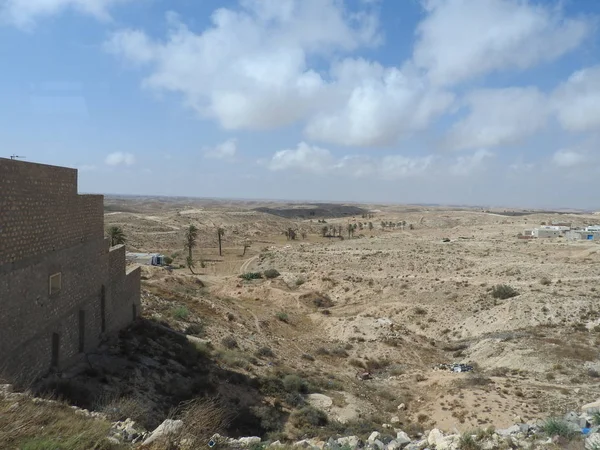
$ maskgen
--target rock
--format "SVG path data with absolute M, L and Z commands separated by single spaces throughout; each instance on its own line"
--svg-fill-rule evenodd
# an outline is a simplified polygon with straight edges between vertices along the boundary
M 254 436 L 252 437 L 244 437 L 237 439 L 238 442 L 240 446 L 245 447 L 249 447 L 256 444 L 260 444 L 261 442 L 261 438 L 259 437 Z
M 588 414 L 592 414 L 596 412 L 600 412 L 600 400 L 598 400 L 598 401 L 590 403 L 587 404 L 582 406 L 582 410 L 583 412 Z
M 274 442 L 273 442 L 267 446 L 270 448 L 284 447 L 283 446 L 283 444 L 278 440 Z
M 376 431 L 372 432 L 368 439 L 369 444 L 370 443 L 374 443 L 373 442 L 381 437 L 380 433 Z
M 148 438 L 144 440 L 143 445 L 148 445 L 154 442 L 163 437 L 173 435 L 177 433 L 181 430 L 183 426 L 183 422 L 180 420 L 175 420 L 167 419 L 154 430 Z
M 387 450 L 400 450 L 401 448 L 400 444 L 395 440 L 392 440 L 387 444 L 386 449 Z
M 397 408 L 399 411 L 407 409 L 406 408 L 406 407 L 404 403 L 401 403 Z
M 393 416 L 392 418 L 391 416 L 390 422 L 393 424 L 398 423 L 400 422 L 400 418 L 397 416 Z
M 571 411 L 571 412 L 566 413 L 564 416 L 564 420 L 568 422 L 579 423 L 579 417 L 577 413 Z
M 371 445 L 375 448 L 380 450 L 384 450 L 385 446 L 385 445 L 381 440 L 377 439 L 375 439 L 372 443 Z
M 210 339 L 205 339 L 199 338 L 195 336 L 190 335 L 186 335 L 187 340 L 191 343 L 193 344 L 197 344 L 206 346 L 210 346 L 212 343 Z
M 586 437 L 585 442 L 585 448 L 588 449 L 592 449 L 600 447 L 600 433 L 591 433 Z
M 298 441 L 293 444 L 294 447 L 308 448 L 312 448 L 312 443 L 311 445 L 310 441 L 305 439 L 305 440 Z
M 390 429 L 394 427 L 390 424 L 385 423 L 381 425 L 383 426 L 382 427 L 385 429 Z
M 426 448 L 428 443 L 427 440 L 421 440 L 416 442 L 412 442 L 407 445 L 404 450 L 422 450 Z
M 506 429 L 501 429 L 495 431 L 498 435 L 506 437 L 517 434 L 521 432 L 521 428 L 520 425 L 514 425 Z
M 321 409 L 325 409 L 325 410 L 329 408 L 333 405 L 333 401 L 330 397 L 323 394 L 315 393 L 308 395 L 307 400 L 309 404 L 316 408 Z
M 113 436 L 110 436 L 105 439 L 110 443 L 114 445 L 121 445 L 122 443 L 119 439 Z
M 521 424 L 519 424 L 520 432 L 526 434 L 528 434 L 531 428 L 529 424 L 523 423 Z
M 410 437 L 404 431 L 400 430 L 401 431 L 397 431 L 397 433 L 396 442 L 402 447 L 410 443 L 411 441 Z
M 361 442 L 360 438 L 356 436 L 347 436 L 349 437 L 344 437 L 338 438 L 336 442 L 342 447 L 346 446 L 353 449 L 359 446 Z
M 431 430 L 428 436 L 427 440 L 428 444 L 436 447 L 437 448 L 442 443 L 444 439 L 444 435 L 443 434 L 439 429 L 435 428 L 436 429 Z

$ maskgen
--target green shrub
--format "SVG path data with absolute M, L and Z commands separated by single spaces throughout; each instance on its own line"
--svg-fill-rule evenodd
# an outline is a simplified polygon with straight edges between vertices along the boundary
M 561 419 L 555 418 L 550 418 L 543 424 L 541 428 L 544 433 L 551 437 L 559 436 L 569 440 L 575 437 L 575 431 L 570 428 L 569 424 L 565 421 Z
M 238 347 L 238 345 L 237 341 L 234 336 L 230 335 L 222 339 L 221 343 L 222 343 L 225 348 L 229 349 L 233 349 Z
M 491 294 L 493 298 L 502 299 L 502 300 L 507 299 L 518 296 L 520 294 L 514 288 L 508 285 L 504 284 L 499 284 L 501 285 L 496 285 L 492 287 Z
M 173 258 L 172 258 L 168 256 L 164 256 L 163 261 L 165 265 L 171 265 L 173 262 Z
M 300 286 L 304 284 L 306 281 L 306 280 L 302 278 L 298 278 L 297 280 L 296 278 L 295 284 L 296 286 Z
M 202 324 L 198 323 L 194 323 L 187 326 L 184 331 L 186 335 L 201 336 L 204 334 L 204 328 Z
M 280 274 L 277 270 L 273 269 L 268 269 L 263 272 L 264 277 L 268 279 L 272 279 L 276 278 L 280 276 Z
M 481 450 L 481 445 L 474 439 L 472 435 L 468 433 L 463 433 L 465 434 L 462 434 L 459 440 L 458 448 L 461 450 Z
M 258 348 L 256 352 L 256 356 L 261 357 L 274 357 L 275 355 L 271 348 L 264 346 L 259 348 Z
M 256 417 L 260 419 L 260 423 L 262 428 L 268 431 L 273 431 L 280 430 L 282 426 L 282 416 L 281 412 L 274 408 L 266 406 L 258 406 L 256 407 L 252 407 L 251 411 Z
M 289 317 L 287 313 L 283 312 L 279 312 L 276 316 L 278 320 L 287 323 L 289 322 Z
M 262 274 L 258 272 L 246 272 L 248 273 L 241 274 L 239 277 L 245 280 L 249 280 L 260 279 L 262 278 Z
M 306 406 L 302 408 L 293 412 L 290 417 L 291 422 L 298 428 L 317 427 L 321 427 L 327 425 L 328 421 L 327 414 L 323 411 L 318 409 L 311 406 Z
M 184 306 L 180 306 L 175 308 L 172 310 L 172 315 L 174 319 L 179 320 L 187 320 L 190 314 L 188 309 Z
M 286 391 L 294 393 L 308 393 L 308 385 L 304 379 L 299 376 L 294 374 L 289 374 L 291 375 L 286 375 L 283 379 L 283 386 Z

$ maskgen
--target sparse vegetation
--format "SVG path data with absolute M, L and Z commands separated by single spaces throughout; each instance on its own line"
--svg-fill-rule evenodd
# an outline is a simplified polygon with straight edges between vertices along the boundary
M 520 294 L 514 288 L 508 285 L 504 284 L 499 284 L 501 285 L 496 285 L 492 287 L 491 295 L 494 298 L 503 300 L 518 296 Z
M 283 312 L 279 312 L 276 316 L 278 320 L 285 323 L 289 323 L 289 316 L 287 313 Z
M 243 279 L 248 281 L 262 278 L 262 274 L 259 272 L 250 272 L 242 274 L 239 277 Z
M 229 335 L 225 337 L 224 337 L 221 342 L 224 347 L 228 349 L 233 349 L 238 348 L 238 343 L 236 339 L 233 335 Z
M 572 439 L 576 434 L 572 428 L 564 420 L 557 418 L 551 418 L 546 420 L 541 427 L 544 433 L 551 437 L 559 436 L 568 440 Z
M 280 274 L 277 270 L 273 269 L 268 269 L 263 272 L 264 277 L 267 279 L 272 279 L 276 278 L 280 276 Z
M 190 313 L 187 307 L 185 306 L 179 306 L 175 308 L 174 308 L 172 312 L 172 315 L 174 319 L 184 321 L 188 319 L 190 315 Z

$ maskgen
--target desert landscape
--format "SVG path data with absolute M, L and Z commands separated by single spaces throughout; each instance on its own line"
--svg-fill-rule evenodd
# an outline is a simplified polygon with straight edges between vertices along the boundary
M 598 215 L 575 213 L 515 212 L 435 207 L 375 205 L 321 205 L 204 201 L 188 199 L 110 199 L 106 199 L 106 224 L 123 227 L 130 251 L 157 252 L 172 256 L 174 270 L 145 266 L 143 279 L 145 315 L 183 332 L 200 323 L 200 338 L 210 346 L 210 356 L 219 365 L 249 377 L 265 378 L 293 376 L 320 387 L 305 393 L 305 402 L 325 411 L 330 418 L 343 423 L 364 419 L 381 427 L 421 430 L 437 428 L 462 432 L 491 426 L 501 428 L 564 414 L 600 397 L 598 350 L 600 331 L 597 282 L 600 276 L 599 246 L 593 242 L 568 242 L 562 238 L 521 240 L 516 237 L 525 229 L 555 221 L 572 222 L 574 227 L 597 223 Z M 191 224 L 198 227 L 199 244 L 194 253 L 198 263 L 193 275 L 185 266 L 184 231 Z M 439 364 L 462 363 L 474 369 L 466 373 L 438 369 Z M 284 419 L 277 431 L 298 439 L 304 436 Z M 244 274 L 263 273 L 274 269 L 279 276 L 243 279 Z M 218 255 L 217 228 L 224 228 L 223 257 Z M 294 411 L 293 405 L 283 401 L 281 418 Z M 499 285 L 514 290 L 505 295 L 495 292 Z M 296 239 L 286 239 L 286 231 L 297 230 Z M 243 257 L 243 243 L 250 239 L 251 245 Z M 330 229 L 341 231 L 341 237 L 330 235 Z M 262 402 L 278 402 L 276 395 Z

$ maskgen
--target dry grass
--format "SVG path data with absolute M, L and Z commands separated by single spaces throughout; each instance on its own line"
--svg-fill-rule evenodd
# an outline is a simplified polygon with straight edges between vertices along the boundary
M 87 418 L 74 412 L 69 406 L 61 402 L 40 401 L 35 403 L 30 399 L 24 398 L 17 401 L 10 401 L 0 398 L 0 447 L 27 450 L 116 450 L 129 448 L 123 445 L 111 444 L 106 438 L 111 425 L 107 421 Z
M 212 435 L 216 433 L 223 434 L 228 426 L 234 418 L 231 408 L 227 408 L 217 400 L 211 399 L 201 399 L 188 402 L 180 407 L 179 414 L 184 424 L 181 437 L 187 440 L 190 448 L 199 448 L 204 447 Z

